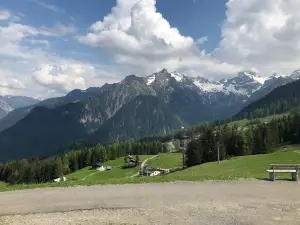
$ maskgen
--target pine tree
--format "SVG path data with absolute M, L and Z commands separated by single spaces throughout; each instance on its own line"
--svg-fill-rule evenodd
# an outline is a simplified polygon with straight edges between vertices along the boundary
M 186 153 L 186 165 L 189 167 L 197 165 L 202 163 L 202 156 L 203 152 L 201 148 L 201 145 L 199 140 L 192 140 L 188 145 L 188 147 Z

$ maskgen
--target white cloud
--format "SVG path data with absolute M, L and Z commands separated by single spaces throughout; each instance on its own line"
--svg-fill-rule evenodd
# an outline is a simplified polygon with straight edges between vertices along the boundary
M 115 61 L 114 68 L 101 66 L 59 57 L 49 50 L 41 47 L 47 43 L 46 36 L 53 38 L 76 33 L 76 28 L 71 25 L 56 24 L 53 28 L 46 27 L 36 28 L 19 23 L 9 22 L 4 26 L 0 26 L 0 55 L 7 60 L 0 60 L 1 79 L 0 95 L 3 91 L 11 93 L 54 96 L 63 94 L 74 88 L 84 88 L 92 86 L 100 86 L 106 82 L 116 82 L 128 74 L 147 75 L 164 68 L 181 71 L 193 76 L 197 75 L 216 78 L 232 75 L 241 70 L 257 70 L 264 76 L 270 75 L 274 72 L 287 73 L 300 68 L 300 16 L 298 12 L 300 7 L 300 1 L 292 0 L 229 0 L 226 5 L 226 18 L 222 26 L 222 39 L 218 47 L 212 52 L 208 53 L 199 47 L 206 41 L 208 37 L 202 37 L 196 40 L 190 37 L 182 35 L 177 28 L 171 26 L 156 9 L 154 0 L 117 0 L 117 4 L 105 18 L 91 25 L 86 35 L 78 37 L 79 42 L 104 50 Z M 19 88 L 9 88 L 7 84 L 11 82 L 10 78 L 17 80 L 22 84 Z M 6 21 L 11 21 L 11 12 L 9 17 L 0 11 L 1 24 Z M 30 41 L 32 45 L 28 46 L 24 45 L 24 40 Z M 45 41 L 41 40 L 40 36 L 44 36 Z M 31 68 L 36 68 L 34 75 Z M 29 87 L 33 90 L 25 89 Z
M 42 36 L 51 36 L 58 37 L 74 31 L 75 29 L 59 24 L 52 28 L 37 28 L 19 23 L 8 22 L 0 25 L 0 95 L 6 94 L 19 95 L 25 95 L 35 97 L 49 97 L 60 96 L 75 88 L 85 89 L 86 87 L 103 85 L 107 80 L 116 81 L 114 77 L 109 78 L 105 72 L 109 71 L 108 69 L 99 67 L 98 65 L 91 65 L 87 63 L 70 59 L 63 58 L 54 53 L 48 48 L 42 48 L 44 45 L 49 46 L 49 40 L 41 39 Z
M 43 27 L 40 29 L 40 33 L 43 35 L 48 36 L 54 36 L 59 37 L 64 36 L 70 34 L 72 34 L 76 32 L 76 27 L 72 25 L 65 25 L 60 23 L 58 23 L 53 26 L 54 27 Z
M 49 46 L 49 44 L 50 44 L 48 40 L 39 40 L 34 39 L 30 40 L 30 43 L 34 45 L 42 45 Z
M 20 46 L 20 42 L 26 38 L 27 37 L 34 36 L 38 34 L 38 30 L 32 27 L 20 24 L 14 23 L 10 23 L 9 25 L 5 26 L 0 26 L 0 55 L 5 56 L 16 57 L 25 58 L 29 58 L 32 56 Z
M 290 73 L 291 71 L 300 67 L 300 16 L 299 12 L 300 6 L 300 1 L 290 0 L 253 0 L 249 1 L 237 0 L 231 0 L 227 2 L 227 18 L 222 28 L 222 40 L 219 47 L 213 55 L 218 58 L 225 59 L 230 63 L 242 65 L 248 68 L 256 68 L 264 75 L 269 75 L 273 72 L 286 73 Z
M 10 11 L 6 10 L 0 10 L 0 21 L 3 20 L 8 20 L 11 16 L 11 15 Z
M 196 40 L 196 44 L 199 45 L 203 44 L 208 41 L 208 37 L 206 36 L 199 38 Z
M 26 88 L 24 84 L 19 80 L 15 78 L 11 72 L 6 70 L 0 69 L 0 94 L 6 94 L 10 91 L 8 90 L 21 90 Z
M 57 5 L 50 4 L 40 0 L 35 0 L 36 3 L 45 8 L 54 12 L 59 13 L 63 13 L 66 11 L 60 7 L 56 6 Z
M 126 65 L 134 72 L 141 74 L 148 74 L 164 67 L 171 70 L 175 69 L 178 70 L 187 68 L 191 71 L 200 71 L 204 74 L 212 74 L 217 71 L 223 74 L 231 74 L 236 72 L 240 68 L 224 63 L 219 63 L 216 59 L 212 59 L 204 51 L 200 51 L 197 46 L 195 41 L 190 37 L 181 35 L 177 28 L 172 27 L 169 23 L 160 13 L 156 11 L 156 0 L 117 0 L 117 5 L 114 7 L 109 15 L 105 16 L 103 21 L 99 21 L 91 25 L 89 33 L 78 38 L 80 42 L 96 47 L 100 47 L 107 51 L 119 65 Z
M 83 72 L 86 72 L 86 68 L 83 68 L 83 66 L 78 64 L 77 66 L 76 64 L 70 65 L 67 64 L 63 65 L 54 65 L 44 64 L 46 65 L 41 65 L 41 67 L 37 70 L 33 72 L 35 80 L 41 85 L 45 86 L 54 90 L 55 90 L 60 93 L 64 93 L 64 94 L 74 89 L 85 89 L 86 87 L 84 78 L 81 76 Z M 72 72 L 75 74 L 70 74 L 70 72 Z

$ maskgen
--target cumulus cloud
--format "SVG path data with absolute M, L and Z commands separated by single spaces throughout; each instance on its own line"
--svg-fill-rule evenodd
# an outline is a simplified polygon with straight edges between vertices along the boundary
M 44 27 L 36 28 L 19 23 L 11 22 L 12 15 L 10 11 L 0 11 L 1 24 L 8 23 L 0 27 L 0 55 L 14 58 L 10 61 L 0 60 L 0 69 L 6 69 L 6 81 L 0 80 L 7 87 L 0 87 L 0 92 L 9 90 L 14 93 L 23 93 L 23 89 L 8 89 L 8 77 L 13 78 L 21 82 L 24 87 L 33 87 L 35 94 L 61 95 L 74 88 L 84 88 L 92 86 L 100 86 L 104 83 L 118 81 L 128 74 L 147 75 L 164 68 L 171 70 L 178 70 L 192 76 L 203 76 L 217 78 L 231 76 L 242 70 L 253 70 L 258 71 L 264 76 L 269 76 L 274 72 L 286 74 L 300 67 L 300 15 L 297 11 L 300 7 L 300 1 L 292 0 L 228 0 L 226 4 L 226 17 L 222 27 L 222 35 L 220 43 L 214 51 L 208 52 L 201 47 L 209 39 L 205 36 L 198 39 L 182 35 L 178 29 L 174 27 L 156 10 L 156 0 L 117 0 L 116 6 L 101 20 L 91 24 L 86 34 L 77 38 L 82 43 L 103 50 L 115 61 L 114 68 L 85 63 L 69 59 L 64 59 L 54 55 L 44 49 L 38 48 L 43 44 L 48 45 L 47 39 L 43 43 L 40 36 L 58 37 L 76 33 L 76 28 L 70 25 L 57 24 L 53 27 Z M 23 45 L 25 40 L 32 40 L 30 48 Z M 9 68 L 14 68 L 14 72 L 10 74 L 8 72 Z M 31 68 L 37 68 L 33 73 Z M 40 46 L 33 48 L 34 44 Z
M 66 94 L 68 92 L 74 89 L 84 89 L 86 88 L 84 79 L 81 75 L 86 72 L 87 69 L 94 69 L 92 68 L 87 68 L 82 65 L 78 64 L 68 64 L 54 65 L 44 64 L 46 65 L 41 65 L 41 67 L 33 72 L 35 80 L 41 85 L 45 86 L 54 90 L 60 93 Z
M 91 64 L 70 59 L 62 58 L 52 53 L 49 48 L 41 48 L 41 45 L 49 46 L 49 40 L 41 39 L 41 37 L 51 36 L 58 37 L 74 32 L 74 28 L 58 24 L 52 28 L 38 28 L 18 23 L 9 21 L 0 25 L 0 95 L 7 94 L 26 95 L 34 97 L 51 97 L 60 96 L 75 88 L 85 89 L 87 86 L 100 86 L 105 83 L 105 79 L 101 77 Z
M 194 40 L 190 37 L 181 35 L 178 29 L 171 26 L 167 20 L 156 10 L 156 0 L 117 0 L 117 5 L 112 9 L 111 13 L 104 18 L 103 21 L 98 21 L 91 25 L 89 33 L 84 36 L 78 37 L 79 41 L 88 45 L 105 49 L 108 53 L 112 55 L 116 63 L 129 66 L 135 72 L 147 74 L 155 71 L 164 67 L 171 70 L 188 68 L 194 71 L 199 71 L 210 74 L 220 70 L 224 74 L 231 74 L 237 72 L 239 67 L 227 64 L 226 62 L 220 62 L 216 59 L 212 59 L 204 51 L 200 51 Z
M 13 91 L 20 90 L 24 90 L 26 87 L 19 79 L 15 78 L 13 74 L 9 70 L 5 70 L 1 68 L 0 71 L 0 95 L 2 95 L 9 94 L 11 90 L 15 90 Z
M 227 17 L 222 28 L 222 40 L 218 49 L 213 54 L 214 56 L 222 59 L 226 59 L 228 63 L 243 65 L 248 68 L 256 68 L 265 75 L 269 75 L 273 72 L 290 73 L 291 71 L 300 67 L 300 16 L 299 12 L 300 5 L 300 1 L 290 0 L 253 0 L 249 1 L 237 0 L 231 0 L 226 3 L 227 9 Z
M 213 51 L 209 53 L 199 47 L 208 40 L 206 36 L 193 41 L 192 37 L 184 36 L 165 19 L 156 9 L 156 0 L 117 0 L 117 4 L 105 18 L 91 25 L 87 34 L 78 38 L 80 42 L 95 47 L 99 47 L 107 51 L 113 58 L 117 64 L 125 65 L 140 74 L 147 74 L 164 67 L 171 69 L 185 71 L 192 75 L 212 76 L 219 77 L 233 75 L 240 70 L 258 70 L 263 76 L 268 76 L 274 72 L 283 73 L 288 73 L 300 67 L 300 15 L 297 11 L 300 7 L 300 1 L 290 0 L 228 0 L 226 4 L 226 18 L 222 26 L 222 38 L 218 47 Z

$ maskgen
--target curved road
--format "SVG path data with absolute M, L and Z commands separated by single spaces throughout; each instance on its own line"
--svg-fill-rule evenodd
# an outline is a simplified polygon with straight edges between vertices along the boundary
M 234 182 L 181 182 L 158 184 L 139 184 L 94 186 L 86 187 L 54 188 L 28 190 L 0 193 L 0 224 L 10 225 L 21 224 L 97 224 L 217 224 L 299 224 L 300 218 L 300 184 L 290 181 L 278 181 L 274 182 L 258 181 L 236 181 Z
M 142 162 L 140 168 L 141 166 L 142 171 L 143 169 L 143 168 L 147 162 L 147 161 L 152 159 L 156 157 L 158 157 L 158 155 L 156 155 L 147 159 Z M 140 172 L 137 172 L 137 173 L 129 177 L 131 178 L 139 176 Z

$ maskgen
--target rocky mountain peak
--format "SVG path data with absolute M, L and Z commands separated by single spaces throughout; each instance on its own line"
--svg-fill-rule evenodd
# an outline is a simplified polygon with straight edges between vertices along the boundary
M 297 80 L 300 79 L 300 70 L 296 70 L 294 71 L 293 71 L 291 75 L 289 77 L 293 79 L 293 80 Z
M 167 69 L 163 68 L 159 73 L 168 73 Z

